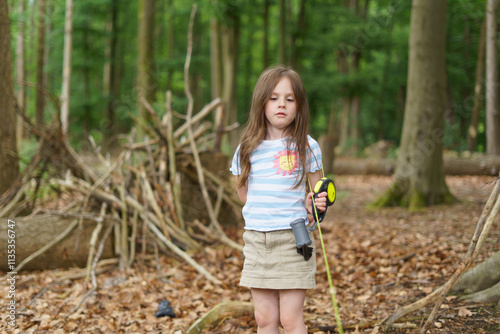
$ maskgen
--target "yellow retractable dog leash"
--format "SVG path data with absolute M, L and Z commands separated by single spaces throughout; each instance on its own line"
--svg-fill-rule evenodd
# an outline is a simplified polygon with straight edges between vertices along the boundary
M 340 316 L 338 309 L 336 300 L 335 295 L 335 291 L 332 280 L 325 247 L 323 238 L 321 228 L 319 223 L 323 220 L 326 214 L 326 210 L 320 213 L 319 214 L 314 200 L 318 197 L 319 193 L 326 191 L 327 193 L 327 207 L 331 205 L 335 202 L 336 196 L 336 191 L 335 186 L 332 180 L 325 177 L 323 172 L 323 177 L 317 182 L 314 188 L 311 187 L 310 180 L 308 179 L 310 189 L 313 189 L 314 195 L 312 198 L 313 216 L 315 220 L 312 229 L 317 225 L 321 244 L 323 252 L 325 265 L 326 268 L 331 297 L 334 309 L 337 326 L 339 333 L 343 334 L 343 329 Z

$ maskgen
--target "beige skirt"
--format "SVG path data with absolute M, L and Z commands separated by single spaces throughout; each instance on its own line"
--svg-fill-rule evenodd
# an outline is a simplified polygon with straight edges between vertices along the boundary
M 310 289 L 316 287 L 315 277 L 316 269 L 316 258 L 315 253 L 316 249 L 314 241 L 313 235 L 310 231 L 309 236 L 312 241 L 313 251 L 313 256 L 306 262 L 303 256 L 297 253 L 295 238 L 292 229 L 268 232 L 261 232 L 250 230 L 246 230 L 243 235 L 244 245 L 243 252 L 245 259 L 239 285 L 251 288 L 274 289 Z

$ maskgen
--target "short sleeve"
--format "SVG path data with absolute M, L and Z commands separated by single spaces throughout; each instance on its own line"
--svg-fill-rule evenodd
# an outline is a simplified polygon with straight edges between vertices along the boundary
M 231 166 L 229 170 L 231 171 L 233 175 L 239 175 L 241 174 L 239 162 L 239 153 L 240 147 L 239 145 L 235 152 L 232 161 Z
M 308 151 L 307 165 L 307 169 L 308 173 L 312 173 L 323 168 L 322 159 L 322 155 L 320 147 L 316 140 L 315 140 L 310 136 L 308 136 L 309 145 L 310 147 L 310 151 Z

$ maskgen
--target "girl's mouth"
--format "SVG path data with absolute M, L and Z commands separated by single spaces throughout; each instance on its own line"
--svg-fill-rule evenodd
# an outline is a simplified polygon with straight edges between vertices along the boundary
M 282 112 L 278 112 L 277 114 L 276 112 L 276 116 L 286 116 L 286 113 Z

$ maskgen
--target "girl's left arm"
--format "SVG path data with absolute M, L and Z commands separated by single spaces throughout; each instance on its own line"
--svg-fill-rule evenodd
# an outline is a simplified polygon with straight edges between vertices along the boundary
M 242 188 L 238 188 L 237 191 L 238 196 L 243 205 L 244 204 L 245 204 L 247 200 L 248 184 L 247 182 Z M 238 180 L 239 176 L 236 176 L 236 184 L 238 184 Z

